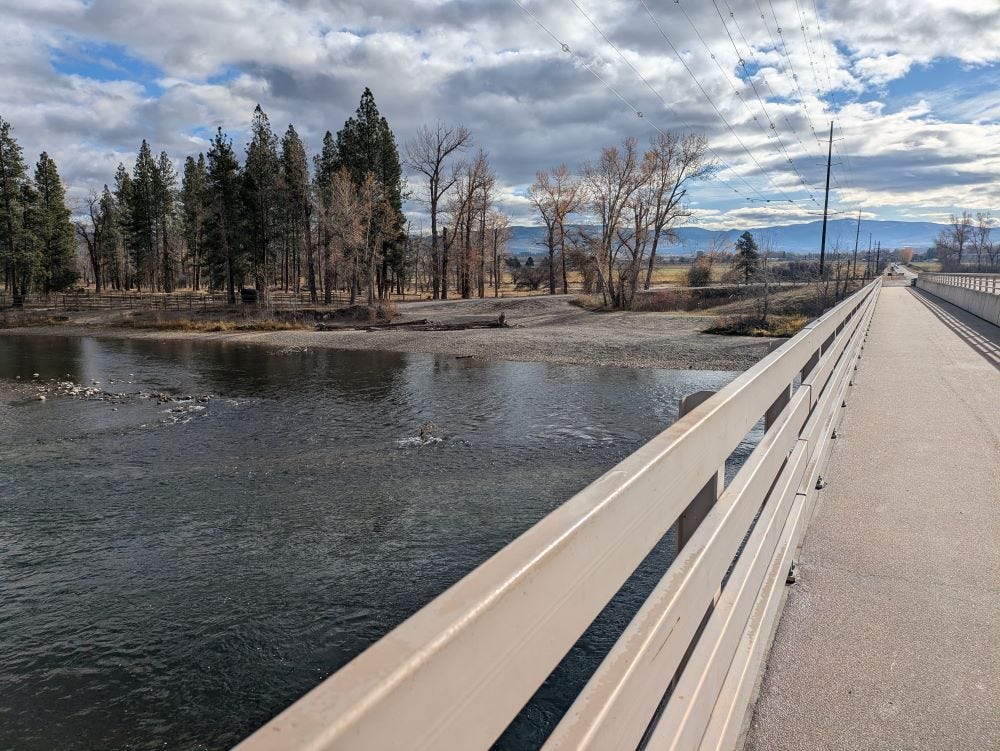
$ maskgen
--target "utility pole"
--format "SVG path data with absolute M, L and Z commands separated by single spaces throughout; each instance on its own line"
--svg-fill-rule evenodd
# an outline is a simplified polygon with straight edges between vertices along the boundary
M 819 268 L 820 279 L 823 280 L 824 271 L 828 208 L 830 180 L 832 149 L 833 121 L 831 121 L 828 149 L 828 156 L 826 174 L 826 181 L 823 219 Z
M 876 242 L 876 251 L 875 274 L 876 276 L 880 274 L 880 240 Z
M 861 208 L 859 211 L 857 224 L 856 239 L 853 255 L 850 278 L 853 280 L 855 277 L 859 238 L 860 234 L 861 214 Z
M 871 254 L 872 248 L 872 233 L 869 233 L 869 238 L 868 249 L 866 259 L 866 263 L 865 280 L 867 281 L 871 274 L 871 266 L 872 258 Z

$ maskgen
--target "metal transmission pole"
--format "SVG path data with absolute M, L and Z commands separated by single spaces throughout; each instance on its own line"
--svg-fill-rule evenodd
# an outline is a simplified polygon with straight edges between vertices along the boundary
M 826 174 L 826 181 L 823 219 L 819 268 L 819 272 L 821 281 L 824 273 L 828 208 L 832 150 L 833 122 L 831 120 L 828 150 L 828 156 Z
M 876 276 L 880 274 L 880 240 L 876 242 L 876 254 L 875 271 L 874 275 Z
M 858 249 L 858 245 L 860 233 L 861 215 L 861 208 L 859 212 L 857 224 L 856 239 L 853 255 L 850 278 L 853 280 L 856 274 L 856 266 Z

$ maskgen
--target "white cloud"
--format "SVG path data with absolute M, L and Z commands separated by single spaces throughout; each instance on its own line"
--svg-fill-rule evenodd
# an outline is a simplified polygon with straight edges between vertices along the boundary
M 531 208 L 519 193 L 539 170 L 563 162 L 575 166 L 629 134 L 645 140 L 659 128 L 681 129 L 685 123 L 707 134 L 717 156 L 728 165 L 717 182 L 700 185 L 692 192 L 702 223 L 813 220 L 824 175 L 826 126 L 839 104 L 834 204 L 874 213 L 937 216 L 958 207 L 995 207 L 999 147 L 996 91 L 926 91 L 923 104 L 884 101 L 883 86 L 946 56 L 975 66 L 1000 63 L 1000 5 L 994 0 L 926 0 L 916 6 L 908 0 L 821 2 L 818 22 L 809 3 L 775 0 L 762 21 L 755 5 L 732 2 L 733 16 L 720 19 L 711 3 L 650 4 L 657 21 L 681 55 L 679 60 L 639 4 L 578 0 L 627 61 L 570 4 L 530 1 L 527 6 L 576 55 L 571 57 L 510 0 L 463 1 L 329 0 L 152 0 L 140 4 L 126 0 L 7 0 L 0 26 L 6 61 L 0 72 L 0 114 L 12 122 L 28 155 L 48 149 L 77 196 L 111 178 L 118 159 L 133 152 L 143 136 L 178 159 L 204 145 L 204 130 L 220 125 L 239 138 L 257 101 L 262 104 L 279 132 L 291 121 L 314 149 L 327 129 L 336 131 L 353 111 L 364 86 L 371 86 L 401 145 L 425 121 L 464 122 L 491 156 L 502 181 L 501 202 L 519 223 L 531 220 Z M 149 80 L 128 80 L 139 73 L 125 70 L 118 81 L 60 74 L 51 66 L 54 54 L 80 57 L 89 44 L 111 59 L 119 48 L 159 71 Z M 742 57 L 751 67 L 755 92 L 738 63 Z M 586 62 L 618 93 L 613 93 L 584 66 Z M 639 119 L 619 94 L 645 114 Z

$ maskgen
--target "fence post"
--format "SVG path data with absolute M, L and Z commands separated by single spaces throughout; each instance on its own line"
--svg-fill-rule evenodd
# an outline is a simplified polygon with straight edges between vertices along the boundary
M 717 501 L 724 488 L 725 472 L 724 464 L 708 481 L 687 506 L 678 519 L 677 538 L 677 551 L 681 550 L 691 537 Z M 682 398 L 679 407 L 678 419 L 683 417 L 716 393 L 715 391 L 706 390 L 692 393 Z

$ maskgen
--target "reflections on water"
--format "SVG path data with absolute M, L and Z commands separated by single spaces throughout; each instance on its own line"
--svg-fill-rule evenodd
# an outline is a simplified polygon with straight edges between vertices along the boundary
M 381 352 L 281 351 L 223 344 L 5 336 L 0 345 L 0 748 L 222 748 L 243 737 L 676 418 L 677 400 L 688 392 L 721 387 L 735 373 L 641 370 L 479 361 Z M 660 546 L 502 739 L 501 747 L 537 746 L 670 559 L 670 540 Z M 56 396 L 39 403 L 26 393 L 35 372 L 39 382 L 70 380 L 126 395 L 113 401 Z M 19 392 L 5 398 L 19 375 Z

